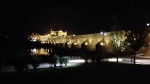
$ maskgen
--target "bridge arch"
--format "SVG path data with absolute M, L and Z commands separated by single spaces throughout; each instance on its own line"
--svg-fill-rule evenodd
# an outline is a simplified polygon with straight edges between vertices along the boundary
M 72 49 L 80 49 L 81 47 L 81 45 L 78 40 L 77 40 L 73 42 L 71 46 Z
M 81 49 L 86 50 L 84 51 L 89 51 L 90 47 L 91 44 L 89 40 L 88 39 L 84 41 L 81 45 Z
M 65 48 L 67 49 L 71 49 L 71 43 L 72 45 L 71 41 L 67 41 L 65 44 Z

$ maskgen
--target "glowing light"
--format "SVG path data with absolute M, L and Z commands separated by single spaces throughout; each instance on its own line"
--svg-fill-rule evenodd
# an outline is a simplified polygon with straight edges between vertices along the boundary
M 136 64 L 146 65 L 150 65 L 150 59 L 145 58 L 144 60 L 144 57 L 140 58 L 138 58 L 134 61 L 136 61 Z M 118 61 L 122 63 L 127 63 L 131 64 L 131 58 L 118 58 Z M 117 58 L 108 58 L 106 59 L 105 60 L 105 61 L 112 62 L 116 62 L 117 60 Z M 132 60 L 133 60 L 133 59 L 132 58 Z
M 148 26 L 150 26 L 150 23 L 145 24 Z
M 72 35 L 75 36 L 75 35 L 76 34 Z
M 84 63 L 85 63 L 84 59 L 76 59 L 74 60 L 69 60 L 68 64 L 66 65 L 68 66 L 64 66 L 62 63 L 63 68 L 66 68 L 79 66 Z M 36 68 L 45 68 L 54 67 L 52 64 L 46 63 L 40 63 L 38 67 Z M 33 69 L 32 65 L 30 63 L 28 66 L 28 69 Z M 57 62 L 56 66 L 60 66 L 59 62 L 58 64 Z
M 88 45 L 88 43 L 85 43 L 85 45 Z
M 102 35 L 106 35 L 106 33 L 102 31 L 101 34 Z
M 37 51 L 35 48 L 31 50 L 33 53 L 36 53 Z
M 38 55 L 48 55 L 48 53 L 46 49 L 42 48 L 38 50 L 40 51 L 37 52 Z
M 69 62 L 76 63 L 84 63 L 86 61 L 82 59 L 77 59 L 75 60 L 69 60 Z
M 101 42 L 100 44 L 103 46 L 104 44 Z
M 116 62 L 117 60 L 117 58 L 109 58 L 108 61 L 112 62 Z M 122 61 L 123 60 L 119 58 L 118 61 Z
M 41 42 L 43 44 L 46 42 Z
M 30 40 L 33 41 L 34 41 L 34 42 L 38 40 L 34 39 Z
M 77 43 L 74 43 L 74 45 L 77 45 Z
M 66 44 L 71 44 L 69 42 Z

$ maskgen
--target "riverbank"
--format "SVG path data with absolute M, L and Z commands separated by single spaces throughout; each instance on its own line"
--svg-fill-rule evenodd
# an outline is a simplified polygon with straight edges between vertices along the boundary
M 6 83 L 12 81 L 10 82 L 17 83 L 21 83 L 18 81 L 21 81 L 25 83 L 34 83 L 38 82 L 49 83 L 59 83 L 63 84 L 68 83 L 89 83 L 102 83 L 100 82 L 110 83 L 117 82 L 122 83 L 120 82 L 129 83 L 130 81 L 133 82 L 142 81 L 144 82 L 149 80 L 150 72 L 150 66 L 148 65 L 136 65 L 124 64 L 120 64 L 104 62 L 103 63 L 97 64 L 95 63 L 94 65 L 93 63 L 85 64 L 81 65 L 81 66 L 69 68 L 56 69 L 48 69 L 40 71 L 30 72 L 16 73 L 1 73 L 1 83 L 2 81 Z

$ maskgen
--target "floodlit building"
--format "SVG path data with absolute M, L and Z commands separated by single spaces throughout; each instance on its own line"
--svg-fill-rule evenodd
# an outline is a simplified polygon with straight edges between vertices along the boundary
M 67 31 L 63 32 L 61 29 L 57 31 L 53 31 L 51 28 L 50 35 L 53 36 L 61 36 L 66 37 L 67 35 Z
M 31 33 L 33 34 L 29 35 L 29 40 L 32 41 L 39 41 L 43 43 L 46 43 L 44 42 L 49 41 L 49 39 L 53 38 L 62 37 L 66 37 L 67 35 L 67 31 L 65 31 L 65 32 L 60 29 L 61 30 L 55 31 L 54 32 L 51 28 L 50 34 L 44 35 L 40 35 L 36 33 L 37 34 Z

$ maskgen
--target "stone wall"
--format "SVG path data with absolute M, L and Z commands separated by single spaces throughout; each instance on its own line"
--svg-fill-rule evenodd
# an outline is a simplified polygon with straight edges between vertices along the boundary
M 99 33 L 91 34 L 77 35 L 76 36 L 70 35 L 66 37 L 51 38 L 49 40 L 51 44 L 51 45 L 56 44 L 61 44 L 61 48 L 67 48 L 71 49 L 73 48 L 78 49 L 82 49 L 84 46 L 84 48 L 86 47 L 88 51 L 96 51 L 96 46 L 98 43 L 102 46 L 104 46 L 108 48 L 107 44 L 108 45 L 111 38 L 110 36 L 111 32 L 106 32 L 106 35 L 103 37 L 104 36 Z M 103 43 L 103 38 L 104 40 L 104 45 L 100 44 Z M 83 45 L 84 44 L 86 45 Z

